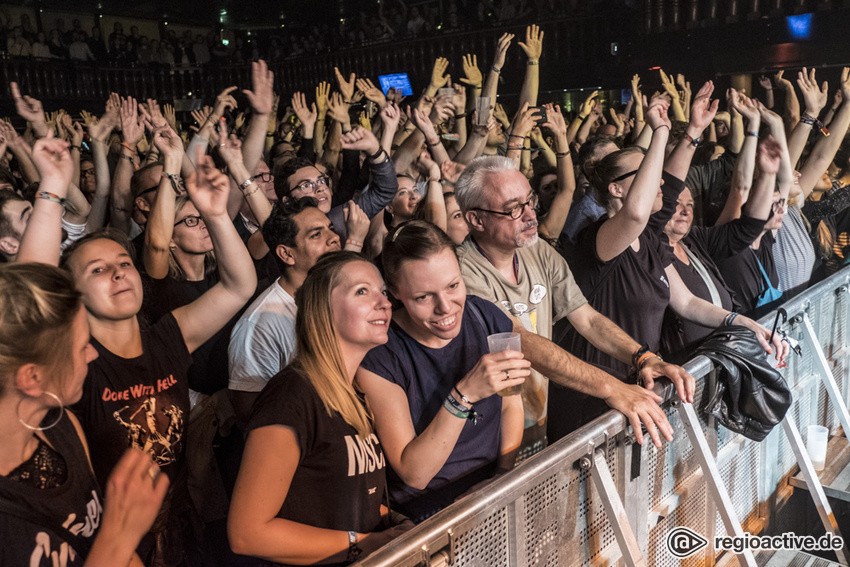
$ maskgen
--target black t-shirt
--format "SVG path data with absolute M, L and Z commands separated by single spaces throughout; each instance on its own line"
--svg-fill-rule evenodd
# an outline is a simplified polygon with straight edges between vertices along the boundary
M 367 533 L 377 530 L 380 521 L 380 508 L 386 488 L 385 470 L 386 461 L 377 437 L 374 433 L 364 440 L 339 414 L 329 415 L 321 399 L 309 381 L 288 365 L 268 383 L 255 402 L 249 425 L 249 431 L 262 427 L 279 425 L 291 428 L 295 433 L 300 451 L 300 458 L 286 497 L 276 517 L 320 528 Z
M 756 310 L 759 295 L 765 292 L 766 286 L 764 276 L 759 267 L 759 260 L 773 287 L 779 288 L 779 280 L 773 256 L 774 237 L 769 230 L 762 238 L 758 250 L 748 248 L 720 263 L 720 271 L 729 288 L 734 292 L 736 300 L 741 304 L 741 313 L 750 314 L 766 313 L 770 309 L 769 305 L 763 306 Z
M 630 245 L 619 255 L 606 263 L 598 257 L 596 249 L 598 231 L 609 218 L 605 216 L 579 233 L 576 245 L 563 246 L 563 250 L 577 282 L 592 307 L 611 320 L 639 343 L 647 343 L 652 351 L 659 349 L 664 312 L 670 302 L 670 288 L 664 269 L 672 263 L 669 241 L 665 243 L 660 236 L 665 225 L 675 211 L 676 201 L 683 186 L 682 181 L 665 173 L 663 188 L 663 208 L 652 215 L 646 227 L 638 239 L 640 248 L 636 252 Z M 584 361 L 610 368 L 624 374 L 628 373 L 629 366 L 597 349 L 573 328 L 564 326 L 558 341 L 561 346 Z
M 145 274 L 142 275 L 145 292 L 142 308 L 142 314 L 148 322 L 156 322 L 174 310 L 193 302 L 215 285 L 219 280 L 218 272 L 216 270 L 202 281 L 179 281 L 168 276 L 164 279 L 156 280 Z M 227 387 L 229 378 L 227 352 L 231 332 L 238 318 L 237 314 L 225 326 L 192 353 L 192 364 L 188 371 L 189 387 L 193 390 L 210 395 Z
M 64 526 L 91 545 L 98 531 L 102 517 L 102 498 L 100 490 L 88 463 L 84 449 L 76 430 L 68 417 L 64 416 L 56 426 L 44 431 L 44 436 L 65 462 L 67 469 L 67 477 L 64 483 L 54 488 L 40 489 L 0 476 L 0 498 L 22 506 L 34 516 L 47 518 L 52 525 Z M 0 565 L 9 566 L 54 567 L 54 557 L 67 557 L 67 562 L 61 564 L 68 567 L 82 566 L 86 558 L 73 553 L 63 536 L 45 525 L 5 513 L 0 513 Z M 53 420 L 55 416 L 49 413 L 45 421 Z M 78 549 L 78 553 L 86 553 L 85 549 Z
M 694 226 L 682 242 L 703 264 L 717 289 L 723 308 L 731 311 L 739 308 L 716 263 L 724 260 L 747 249 L 763 228 L 765 221 L 747 217 L 743 217 L 719 226 L 707 227 Z M 669 309 L 665 317 L 662 351 L 667 355 L 688 347 L 706 337 L 713 329 L 693 322 L 681 319 Z M 689 290 L 696 296 L 709 302 L 713 301 L 708 287 L 691 262 L 686 265 L 673 253 L 673 265 Z
M 189 401 L 186 375 L 191 359 L 176 320 L 169 313 L 154 325 L 142 330 L 143 354 L 137 358 L 125 359 L 110 352 L 92 336 L 91 342 L 100 356 L 90 363 L 82 398 L 73 408 L 81 421 L 91 448 L 92 465 L 99 481 L 103 486 L 113 468 L 128 447 L 137 447 L 150 454 L 173 482 L 183 451 L 183 436 L 188 419 Z

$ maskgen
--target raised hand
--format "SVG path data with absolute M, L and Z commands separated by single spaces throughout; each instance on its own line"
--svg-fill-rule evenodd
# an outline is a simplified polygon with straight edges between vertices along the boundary
M 779 88 L 788 91 L 793 91 L 793 86 L 788 79 L 783 78 L 784 71 L 778 71 L 774 76 L 774 81 L 778 89 Z
M 439 96 L 436 101 L 430 114 L 431 121 L 435 124 L 439 124 L 446 121 L 456 113 L 456 109 L 452 101 L 454 96 Z
M 434 65 L 432 69 L 430 84 L 432 88 L 438 89 L 443 87 L 449 80 L 449 76 L 445 73 L 449 64 L 448 59 L 439 56 L 435 61 Z
M 237 108 L 237 103 L 234 97 L 230 94 L 239 87 L 232 86 L 225 89 L 216 97 L 216 101 L 212 111 L 211 118 L 215 121 L 222 117 L 227 110 L 231 110 Z
M 579 111 L 579 117 L 583 119 L 587 117 L 592 111 L 596 103 L 596 99 L 598 96 L 598 91 L 594 90 L 585 100 L 582 104 Z
M 306 101 L 305 95 L 300 92 L 295 92 L 292 97 L 291 102 L 293 110 L 308 132 L 312 132 L 312 130 L 318 117 L 318 111 L 315 103 L 308 107 Z
M 178 130 L 177 126 L 176 115 L 175 110 L 173 105 L 167 103 L 162 106 L 162 111 L 161 113 L 164 118 L 166 122 L 174 131 Z
M 669 107 L 669 103 L 665 97 L 658 96 L 652 99 L 646 112 L 646 121 L 650 128 L 654 131 L 661 127 L 667 126 L 669 129 L 672 125 L 667 113 Z
M 138 103 L 134 98 L 130 97 L 122 100 L 120 112 L 120 121 L 125 144 L 135 149 L 144 134 L 144 124 L 138 113 Z
M 516 136 L 523 138 L 527 136 L 536 123 L 535 115 L 538 111 L 536 107 L 529 107 L 529 105 L 526 101 L 521 108 L 514 123 L 511 133 L 512 137 Z M 522 145 L 523 141 L 521 139 L 518 145 Z
M 708 127 L 712 122 L 717 112 L 719 105 L 719 100 L 711 101 L 711 96 L 714 90 L 714 86 L 712 81 L 707 81 L 700 89 L 695 96 L 691 107 L 690 120 L 690 125 L 697 128 L 701 131 Z
M 772 85 L 770 78 L 764 75 L 761 75 L 758 79 L 760 86 L 766 90 L 770 90 L 773 88 Z
M 21 117 L 28 121 L 35 123 L 39 122 L 44 123 L 45 119 L 43 108 L 40 101 L 32 97 L 26 95 L 22 96 L 17 82 L 11 82 L 10 86 L 15 105 L 16 110 Z
M 798 78 L 797 83 L 802 93 L 806 111 L 812 117 L 817 118 L 821 110 L 825 107 L 828 100 L 828 84 L 825 80 L 819 90 L 815 75 L 816 71 L 814 67 L 809 71 L 804 67 L 798 74 Z
M 120 117 L 118 116 L 113 117 L 107 113 L 99 120 L 94 117 L 88 126 L 88 132 L 93 141 L 104 143 L 106 142 L 109 136 L 118 124 Z
M 741 95 L 733 102 L 733 108 L 743 116 L 747 121 L 747 125 L 751 132 L 752 131 L 757 130 L 761 119 L 758 107 L 753 100 L 745 96 Z
M 347 104 L 351 103 L 355 88 L 355 80 L 356 78 L 355 73 L 351 73 L 348 81 L 346 81 L 338 67 L 334 67 L 335 74 L 339 87 L 341 93 L 343 97 L 343 102 Z
M 478 68 L 477 59 L 477 55 L 473 54 L 466 54 L 463 58 L 463 70 L 465 77 L 459 80 L 463 83 L 475 87 L 481 87 L 483 83 L 483 78 L 481 72 Z
M 319 116 L 322 117 L 326 116 L 329 106 L 330 83 L 322 80 L 316 88 L 316 104 Z
M 465 165 L 451 161 L 445 161 L 440 166 L 441 177 L 446 180 L 455 183 L 465 169 Z
M 769 128 L 771 133 L 778 136 L 780 132 L 784 134 L 784 125 L 782 117 L 777 114 L 766 107 L 759 101 L 755 101 L 757 107 L 762 121 Z
M 341 136 L 340 141 L 343 149 L 358 150 L 366 152 L 370 156 L 378 152 L 380 148 L 379 142 L 371 131 L 359 127 L 354 129 L 350 132 Z
M 365 242 L 370 226 L 370 219 L 362 209 L 351 199 L 345 207 L 343 212 L 349 239 L 359 242 Z
M 547 122 L 542 125 L 549 128 L 556 137 L 563 136 L 565 137 L 567 133 L 567 126 L 561 110 L 559 106 L 552 103 L 548 103 L 544 105 L 545 111 L 546 109 Z
M 507 127 L 510 123 L 509 118 L 501 103 L 496 103 L 493 114 L 496 120 L 504 126 Z
M 466 100 L 467 100 L 465 88 L 461 84 L 455 83 L 451 86 L 454 90 L 454 94 L 452 98 L 452 102 L 455 107 L 456 111 L 458 110 L 463 111 L 464 108 L 466 108 Z
M 236 166 L 244 163 L 241 150 L 241 140 L 234 134 L 228 135 L 225 128 L 219 123 L 219 138 L 220 142 L 217 147 L 220 155 L 222 159 L 232 173 Z
M 504 33 L 498 41 L 493 63 L 493 67 L 500 70 L 504 64 L 507 51 L 514 37 L 514 34 Z
M 542 53 L 542 42 L 544 34 L 537 25 L 531 25 L 526 28 L 526 42 L 518 42 L 518 44 L 524 51 L 529 61 L 538 61 Z
M 230 184 L 226 175 L 215 167 L 212 157 L 204 154 L 202 148 L 198 148 L 195 172 L 190 173 L 185 182 L 186 189 L 192 202 L 205 220 L 218 216 L 227 215 L 227 202 L 230 190 Z
M 32 150 L 32 159 L 39 173 L 42 183 L 48 180 L 57 180 L 57 186 L 67 187 L 73 178 L 74 164 L 68 150 L 68 143 L 48 136 L 37 141 Z
M 401 111 L 394 102 L 388 102 L 380 112 L 380 116 L 385 126 L 385 128 L 394 132 L 397 131 L 401 117 Z
M 781 146 L 772 135 L 769 135 L 761 140 L 758 147 L 758 161 L 759 169 L 762 173 L 773 174 L 778 173 L 780 167 L 782 151 Z
M 198 125 L 197 128 L 202 128 L 209 118 L 212 112 L 212 108 L 209 106 L 205 106 L 200 110 L 193 109 L 191 112 L 191 115 Z
M 182 158 L 182 154 L 184 150 L 181 138 L 172 130 L 168 124 L 163 124 L 155 129 L 153 135 L 153 142 L 163 155 L 178 157 Z
M 379 105 L 382 109 L 386 103 L 386 98 L 381 90 L 374 85 L 370 79 L 360 78 L 356 80 L 356 88 L 363 92 L 365 97 L 369 100 Z
M 672 97 L 678 98 L 678 91 L 672 78 L 667 75 L 662 69 L 659 69 L 660 77 L 664 90 Z
M 342 124 L 350 124 L 350 118 L 348 112 L 348 105 L 344 103 L 342 93 L 334 92 L 329 99 L 328 108 L 328 113 L 333 120 Z
M 252 90 L 242 89 L 245 95 L 255 113 L 261 115 L 267 115 L 272 113 L 273 107 L 273 94 L 274 74 L 268 67 L 265 61 L 261 59 L 252 63 Z

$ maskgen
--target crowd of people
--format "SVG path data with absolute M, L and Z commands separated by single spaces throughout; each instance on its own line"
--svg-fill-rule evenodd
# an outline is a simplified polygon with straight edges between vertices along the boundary
M 138 26 L 131 25 L 126 32 L 124 23 L 114 22 L 112 31 L 104 30 L 98 24 L 89 29 L 78 19 L 73 20 L 69 30 L 62 18 L 56 19 L 53 29 L 39 29 L 25 12 L 16 21 L 0 13 L 0 49 L 10 57 L 43 60 L 67 60 L 99 65 L 168 69 L 173 67 L 239 65 L 261 58 L 274 61 L 304 57 L 353 47 L 481 29 L 509 24 L 522 24 L 554 17 L 574 17 L 590 14 L 594 4 L 563 0 L 454 0 L 443 5 L 437 2 L 420 2 L 410 6 L 402 0 L 379 2 L 374 10 L 360 10 L 341 18 L 333 24 L 292 21 L 275 30 L 261 29 L 252 34 L 235 29 L 232 40 L 223 41 L 221 34 L 213 30 L 201 33 L 187 29 L 179 33 L 170 29 L 153 37 L 140 33 Z
M 624 413 L 639 443 L 671 441 L 673 433 L 652 386 L 661 377 L 671 380 L 682 402 L 694 402 L 695 380 L 679 365 L 716 327 L 743 326 L 780 365 L 790 346 L 755 319 L 844 264 L 850 239 L 850 68 L 836 84 L 818 84 L 814 70 L 801 69 L 795 85 L 781 73 L 759 78 L 761 99 L 730 89 L 720 97 L 710 79 L 694 90 L 686 77 L 660 74 L 662 91 L 645 93 L 636 74 L 629 104 L 603 109 L 594 91 L 569 120 L 557 105 L 537 100 L 541 67 L 545 67 L 543 33 L 532 24 L 515 48 L 513 34 L 500 36 L 491 62 L 469 53 L 454 63 L 460 81 L 450 82 L 448 59 L 436 59 L 428 86 L 414 101 L 340 69 L 311 93 L 287 92 L 262 60 L 253 63 L 246 108 L 238 108 L 233 85 L 183 123 L 165 102 L 112 94 L 102 111 L 46 114 L 41 102 L 10 84 L 24 132 L 0 120 L 0 370 L 0 485 L 1 563 L 34 565 L 187 565 L 348 564 L 363 557 L 611 408 Z M 496 103 L 507 50 L 521 48 L 527 63 L 516 109 Z M 519 334 L 520 349 L 489 352 L 488 336 L 499 333 Z

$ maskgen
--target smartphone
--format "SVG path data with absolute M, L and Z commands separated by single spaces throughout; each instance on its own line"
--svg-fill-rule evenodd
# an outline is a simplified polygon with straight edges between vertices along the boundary
M 548 120 L 546 110 L 543 106 L 537 106 L 539 107 L 534 107 L 536 116 L 535 120 L 538 125 L 541 125 L 549 121 Z

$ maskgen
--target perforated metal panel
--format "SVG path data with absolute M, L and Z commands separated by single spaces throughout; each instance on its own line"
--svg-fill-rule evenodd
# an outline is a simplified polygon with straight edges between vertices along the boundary
M 507 508 L 502 508 L 486 518 L 474 528 L 458 537 L 454 567 L 491 567 L 495 565 L 508 566 L 508 520 Z

